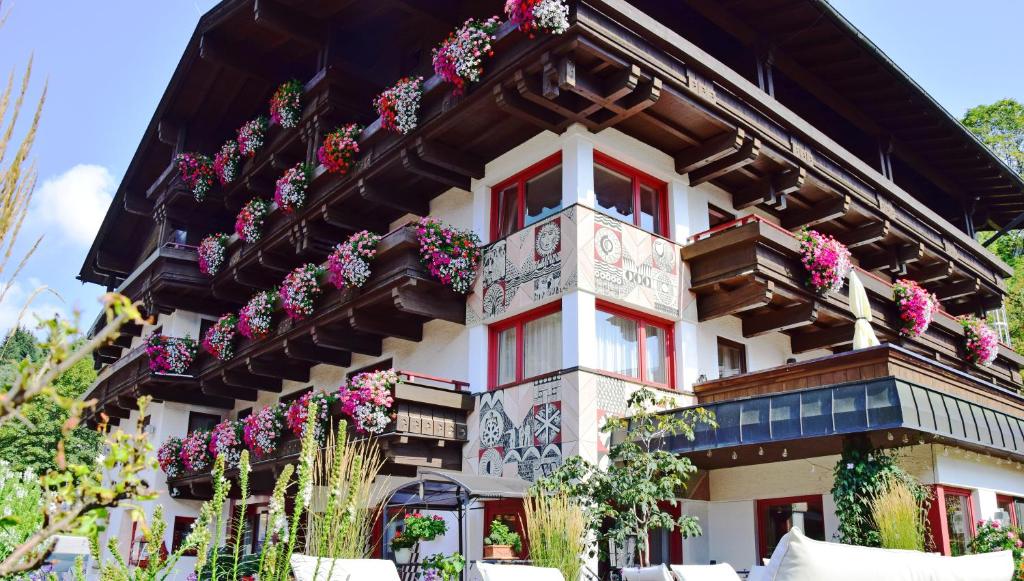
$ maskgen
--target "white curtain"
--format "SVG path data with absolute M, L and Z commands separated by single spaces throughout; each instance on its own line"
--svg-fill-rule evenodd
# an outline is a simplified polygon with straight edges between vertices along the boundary
M 646 371 L 645 380 L 661 384 L 668 384 L 668 376 L 667 334 L 664 329 L 645 323 L 645 351 Z
M 504 385 L 516 381 L 516 329 L 513 327 L 498 333 L 498 355 L 497 384 Z
M 524 379 L 560 370 L 562 366 L 562 349 L 561 312 L 557 312 L 523 324 L 524 344 Z
M 605 371 L 633 377 L 639 377 L 639 354 L 636 322 L 613 314 L 597 311 L 596 329 L 598 352 L 598 367 Z
M 857 274 L 855 269 L 851 268 L 849 276 L 849 299 L 850 309 L 855 319 L 855 323 L 853 343 L 853 349 L 859 349 L 880 345 L 871 325 L 872 314 L 870 304 L 864 287 Z

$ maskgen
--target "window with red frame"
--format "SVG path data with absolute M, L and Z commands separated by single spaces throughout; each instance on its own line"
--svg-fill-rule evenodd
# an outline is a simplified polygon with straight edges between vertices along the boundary
M 1000 521 L 1003 526 L 1018 526 L 1021 521 L 1018 507 L 1024 506 L 1024 499 L 1009 497 L 1011 496 L 997 495 L 997 507 L 998 511 L 996 512 L 995 519 Z
M 496 388 L 519 383 L 557 371 L 561 369 L 562 355 L 561 304 L 557 302 L 499 323 L 490 327 L 490 386 Z
M 782 537 L 794 527 L 799 527 L 808 538 L 822 541 L 826 540 L 825 534 L 822 495 L 803 496 L 773 499 L 760 499 L 756 501 L 759 553 L 762 558 L 770 558 Z
M 542 220 L 560 211 L 562 207 L 561 153 L 560 152 L 533 165 L 492 188 L 492 217 L 491 230 L 492 240 L 497 240 Z
M 598 210 L 615 218 L 634 225 L 646 231 L 669 237 L 667 193 L 667 184 L 620 162 L 604 154 L 594 151 L 594 188 Z
M 596 316 L 597 364 L 599 369 L 615 375 L 638 380 L 642 382 L 670 388 L 673 383 L 673 335 L 671 323 L 645 316 L 607 304 L 598 304 Z
M 944 504 L 946 521 L 946 529 L 948 536 L 950 556 L 959 556 L 967 554 L 970 544 L 975 532 L 974 516 L 970 490 L 965 490 L 943 487 L 941 500 Z

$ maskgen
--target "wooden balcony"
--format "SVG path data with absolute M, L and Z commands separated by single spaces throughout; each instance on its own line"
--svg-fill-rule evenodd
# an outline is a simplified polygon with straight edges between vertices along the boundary
M 462 463 L 462 446 L 467 440 L 467 420 L 474 403 L 466 382 L 438 378 L 404 371 L 399 373 L 402 380 L 394 389 L 395 417 L 382 434 L 375 437 L 380 445 L 385 462 L 382 473 L 389 475 L 411 476 L 421 467 L 460 470 Z M 302 445 L 299 439 L 289 432 L 273 455 L 254 461 L 250 478 L 253 494 L 269 493 L 280 470 L 287 464 L 296 462 Z M 188 474 L 167 481 L 169 489 L 176 498 L 208 499 L 212 493 L 209 470 L 200 473 Z M 339 404 L 332 409 L 332 417 L 335 421 L 342 416 Z M 237 478 L 237 470 L 230 470 L 227 475 L 232 479 Z M 350 431 L 349 438 L 359 438 Z
M 799 244 L 791 233 L 754 215 L 695 236 L 692 243 L 682 248 L 682 256 L 690 266 L 691 289 L 697 296 L 698 319 L 704 321 L 730 315 L 741 317 L 744 337 L 752 337 L 779 330 L 790 336 L 793 353 L 802 353 L 819 349 L 848 350 L 852 342 L 854 318 L 849 309 L 848 288 L 822 299 L 805 286 L 806 270 L 800 262 Z M 1012 388 L 1020 387 L 1020 368 L 1024 359 L 1004 345 L 992 367 L 982 367 L 966 364 L 962 354 L 963 331 L 953 316 L 945 311 L 938 312 L 925 335 L 911 340 L 899 336 L 900 320 L 889 282 L 861 269 L 860 276 L 867 292 L 872 311 L 872 325 L 880 340 L 895 343 L 948 366 L 968 370 L 973 374 Z

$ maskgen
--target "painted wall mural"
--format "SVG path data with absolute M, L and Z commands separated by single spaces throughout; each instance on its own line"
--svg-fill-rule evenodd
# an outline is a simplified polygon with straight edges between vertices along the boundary
M 601 297 L 674 319 L 679 317 L 682 268 L 678 245 L 582 206 L 572 206 L 554 216 L 484 248 L 480 275 L 475 282 L 474 291 L 467 301 L 467 324 L 492 322 L 528 310 L 578 288 Z

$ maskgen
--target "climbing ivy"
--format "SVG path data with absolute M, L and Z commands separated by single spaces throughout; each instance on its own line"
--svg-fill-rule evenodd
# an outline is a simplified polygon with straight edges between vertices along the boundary
M 839 520 L 838 539 L 841 543 L 875 547 L 881 545 L 877 529 L 871 518 L 871 500 L 886 490 L 891 482 L 902 481 L 926 507 L 931 492 L 898 465 L 898 454 L 894 451 L 877 450 L 864 445 L 847 445 L 834 469 L 834 482 L 832 494 L 836 507 L 836 513 Z

